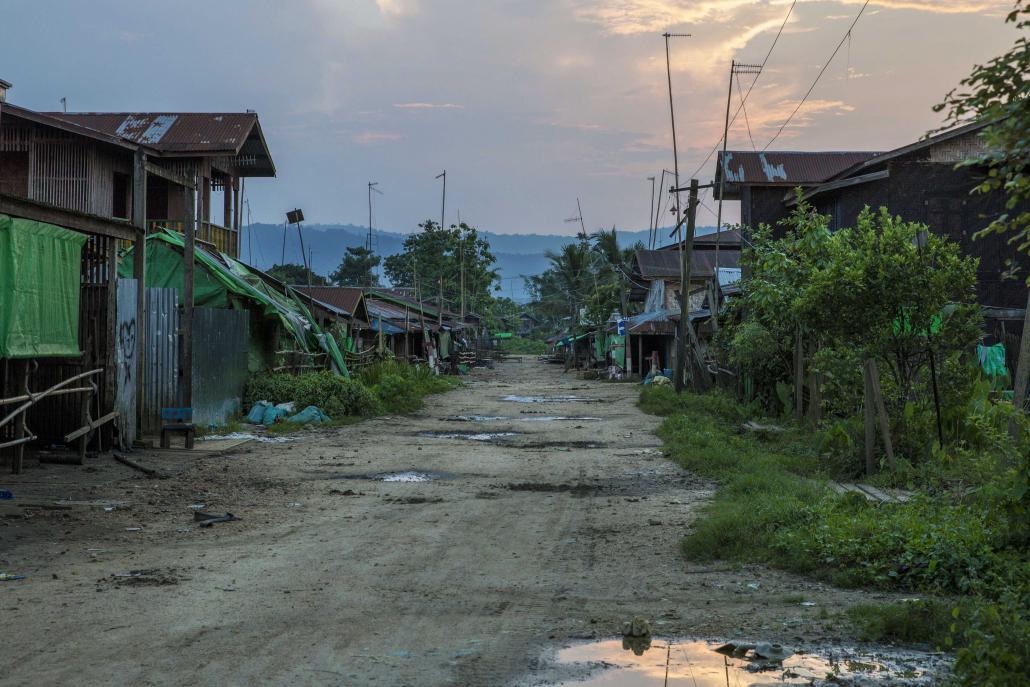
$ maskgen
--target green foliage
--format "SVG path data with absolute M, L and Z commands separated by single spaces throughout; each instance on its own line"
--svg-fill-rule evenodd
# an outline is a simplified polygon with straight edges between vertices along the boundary
M 422 366 L 414 366 L 404 361 L 387 360 L 362 368 L 358 375 L 359 381 L 372 391 L 385 413 L 410 413 L 420 409 L 425 396 L 450 390 L 460 383 L 453 377 L 433 375 L 429 368 Z
M 861 604 L 847 609 L 846 616 L 856 627 L 859 641 L 867 642 L 916 644 L 928 644 L 936 649 L 955 645 L 951 630 L 953 619 L 952 611 L 954 604 L 938 599 L 919 599 L 890 604 Z
M 962 648 L 958 649 L 955 670 L 961 684 L 967 687 L 1005 687 L 1030 683 L 1030 584 L 1025 582 L 1004 592 L 996 602 L 956 608 L 953 613 L 957 625 L 961 623 L 960 640 Z
M 547 344 L 542 340 L 515 336 L 510 339 L 505 340 L 501 342 L 501 348 L 509 354 L 538 355 L 546 354 L 548 348 Z
M 983 233 L 1010 233 L 1012 242 L 1018 244 L 1019 250 L 1030 253 L 1030 176 L 1026 173 L 1030 162 L 1030 92 L 1030 40 L 1025 33 L 1030 27 L 1030 1 L 1020 0 L 1005 20 L 1023 33 L 1009 51 L 982 65 L 975 66 L 970 76 L 961 81 L 962 90 L 952 90 L 940 104 L 934 107 L 935 111 L 947 110 L 948 124 L 960 124 L 972 119 L 992 121 L 983 133 L 987 151 L 964 164 L 987 167 L 989 176 L 975 189 L 981 193 L 1000 191 L 1007 196 L 1006 211 L 991 221 Z
M 276 264 L 265 273 L 288 285 L 308 285 L 308 272 L 304 265 L 292 263 L 287 263 L 283 264 Z M 326 278 L 313 272 L 311 274 L 311 284 L 317 286 L 324 286 L 329 284 Z
M 421 231 L 408 235 L 404 242 L 404 252 L 385 258 L 384 265 L 386 274 L 393 286 L 410 287 L 419 286 L 425 298 L 439 296 L 442 281 L 444 299 L 453 304 L 459 303 L 461 296 L 461 275 L 464 271 L 464 289 L 467 311 L 487 312 L 498 273 L 493 267 L 495 260 L 487 241 L 479 237 L 477 229 L 464 223 L 444 228 L 432 220 L 427 220 L 418 226 Z
M 378 286 L 378 280 L 374 272 L 375 267 L 380 264 L 381 258 L 373 254 L 371 250 L 364 246 L 352 246 L 346 248 L 345 254 L 339 266 L 329 277 L 332 283 L 337 286 L 350 286 L 355 287 Z
M 295 375 L 287 373 L 264 373 L 251 377 L 246 386 L 244 396 L 247 407 L 259 400 L 266 400 L 275 403 L 294 401 L 298 410 L 314 404 L 334 420 L 347 416 L 372 416 L 381 412 L 379 401 L 366 387 L 356 380 L 340 376 L 327 371 Z

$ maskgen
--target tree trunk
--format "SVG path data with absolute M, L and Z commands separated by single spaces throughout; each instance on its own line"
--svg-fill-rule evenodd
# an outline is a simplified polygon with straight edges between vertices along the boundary
M 1024 317 L 1020 348 L 1014 380 L 1014 390 L 1013 403 L 1017 410 L 1022 412 L 1025 407 L 1028 384 L 1028 378 L 1030 378 L 1030 293 L 1028 299 Z M 1011 420 L 1009 428 L 1010 433 L 1013 438 L 1018 440 L 1020 430 L 1017 421 Z
M 803 410 L 804 406 L 803 398 L 804 378 L 804 355 L 803 342 L 801 329 L 799 326 L 796 331 L 796 336 L 794 358 L 795 384 L 795 413 L 796 419 L 800 422 L 804 416 Z
M 866 475 L 872 475 L 875 470 L 875 432 L 874 405 L 872 387 L 868 362 L 863 362 L 864 399 L 863 406 L 865 467 Z

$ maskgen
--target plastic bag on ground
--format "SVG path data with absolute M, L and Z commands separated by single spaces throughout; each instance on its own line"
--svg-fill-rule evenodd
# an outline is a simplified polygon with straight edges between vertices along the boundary
M 247 421 L 252 424 L 262 424 L 265 412 L 268 408 L 272 407 L 270 403 L 266 401 L 257 401 L 254 405 L 246 417 Z
M 260 424 L 267 426 L 272 425 L 289 415 L 286 410 L 274 406 L 268 405 L 264 410 L 263 416 Z
M 309 406 L 300 412 L 288 418 L 287 421 L 292 423 L 311 424 L 320 424 L 329 422 L 332 420 L 326 415 L 316 406 Z

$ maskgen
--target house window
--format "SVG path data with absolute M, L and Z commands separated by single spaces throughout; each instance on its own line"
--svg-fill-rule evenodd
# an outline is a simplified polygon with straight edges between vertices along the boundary
M 122 173 L 115 172 L 113 178 L 112 217 L 125 219 L 129 219 L 129 175 Z

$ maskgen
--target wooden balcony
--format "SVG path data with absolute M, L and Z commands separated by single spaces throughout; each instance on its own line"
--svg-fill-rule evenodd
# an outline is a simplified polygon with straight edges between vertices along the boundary
M 195 238 L 213 246 L 219 252 L 224 253 L 234 258 L 238 258 L 239 237 L 238 232 L 230 228 L 208 222 L 204 222 Z M 183 234 L 183 222 L 179 220 L 170 220 L 159 219 L 147 221 L 148 231 L 152 232 L 164 227 Z

